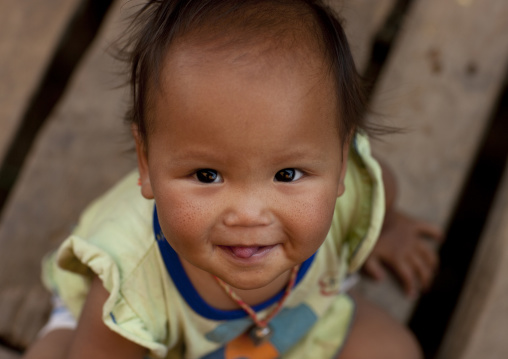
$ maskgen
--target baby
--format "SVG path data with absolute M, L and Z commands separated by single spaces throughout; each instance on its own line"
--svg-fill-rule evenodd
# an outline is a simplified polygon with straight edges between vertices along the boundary
M 137 14 L 128 43 L 131 67 L 132 107 L 128 117 L 136 143 L 138 169 L 87 208 L 73 234 L 45 261 L 44 274 L 45 283 L 72 318 L 78 318 L 76 327 L 47 331 L 28 352 L 25 358 L 345 358 L 421 358 L 420 349 L 408 330 L 358 295 L 347 295 L 343 283 L 347 275 L 359 269 L 381 235 L 381 239 L 366 267 L 375 277 L 383 276 L 383 262 L 400 274 L 409 294 L 414 294 L 416 285 L 427 286 L 437 259 L 420 238 L 425 234 L 439 238 L 437 231 L 392 209 L 393 179 L 371 155 L 362 116 L 365 106 L 362 88 L 341 25 L 326 7 L 314 0 L 176 0 L 148 2 Z

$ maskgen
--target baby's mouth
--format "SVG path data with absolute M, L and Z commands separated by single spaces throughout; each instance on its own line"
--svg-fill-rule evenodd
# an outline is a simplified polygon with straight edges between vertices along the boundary
M 221 246 L 223 249 L 228 250 L 235 256 L 242 259 L 246 259 L 250 258 L 255 255 L 263 253 L 265 249 L 267 249 L 272 247 L 274 246 Z

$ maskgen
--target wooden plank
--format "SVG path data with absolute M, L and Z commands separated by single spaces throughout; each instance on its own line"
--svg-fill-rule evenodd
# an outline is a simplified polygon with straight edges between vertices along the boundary
M 508 60 L 508 42 L 505 37 L 508 32 L 508 2 L 502 0 L 464 1 L 416 0 L 413 4 L 403 27 L 404 31 L 399 38 L 381 76 L 373 102 L 374 110 L 390 119 L 392 124 L 407 129 L 407 134 L 389 136 L 374 145 L 375 152 L 395 169 L 400 185 L 399 206 L 411 214 L 442 226 L 446 226 L 482 137 L 490 114 L 502 86 Z M 364 292 L 402 320 L 408 317 L 413 303 L 404 299 L 402 293 L 393 290 L 395 283 L 388 284 L 393 289 L 387 290 L 367 283 Z
M 489 220 L 480 242 L 471 267 L 464 290 L 438 356 L 438 359 L 471 359 L 476 358 L 495 359 L 508 358 L 508 342 L 505 337 L 508 332 L 508 279 L 506 275 L 508 271 L 508 201 L 508 166 L 507 166 L 494 205 L 489 216 Z
M 20 359 L 21 357 L 20 353 L 14 352 L 6 348 L 0 346 L 0 359 Z
M 77 10 L 82 0 L 58 0 L 36 1 L 3 0 L 0 5 L 0 68 L 0 104 L 0 128 L 0 162 L 3 158 L 8 145 L 20 122 L 32 94 L 37 87 L 52 55 L 65 31 L 66 26 L 72 16 Z
M 7 328 L 1 328 L 0 337 L 16 347 L 26 347 L 43 324 L 48 310 L 48 293 L 41 291 L 39 278 L 41 257 L 51 248 L 55 247 L 70 231 L 80 212 L 89 201 L 107 189 L 121 176 L 136 165 L 133 158 L 125 152 L 130 148 L 127 130 L 122 131 L 122 119 L 125 90 L 113 89 L 121 82 L 114 74 L 118 66 L 110 56 L 105 53 L 112 40 L 119 36 L 121 24 L 119 20 L 120 6 L 117 7 L 100 39 L 83 62 L 61 103 L 55 111 L 37 140 L 7 205 L 0 223 L 0 262 L 5 270 L 0 271 L 0 297 L 7 301 L 0 309 L 0 318 L 8 316 Z
M 380 0 L 376 1 L 368 0 L 357 0 L 353 1 L 337 0 L 329 0 L 325 2 L 338 13 L 344 20 L 343 25 L 358 69 L 362 74 L 367 67 L 374 38 L 377 32 L 379 31 L 395 4 L 395 0 Z
M 120 12 L 133 8 L 132 1 L 126 6 L 120 2 L 110 15 L 99 40 L 82 63 L 65 96 L 41 133 L 27 161 L 20 178 L 6 207 L 0 226 L 0 263 L 11 270 L 0 272 L 0 290 L 5 301 L 0 304 L 0 322 L 3 316 L 7 318 L 5 323 L 11 324 L 13 316 L 26 319 L 28 312 L 39 313 L 37 318 L 45 318 L 48 309 L 47 298 L 42 302 L 20 301 L 22 297 L 33 298 L 29 294 L 40 288 L 39 277 L 41 256 L 54 247 L 67 235 L 86 204 L 113 184 L 124 174 L 135 166 L 133 155 L 124 152 L 131 147 L 127 128 L 123 127 L 121 119 L 125 104 L 125 90 L 112 90 L 120 81 L 112 75 L 119 65 L 103 51 L 118 35 L 124 26 L 119 22 Z M 16 326 L 0 326 L 0 336 L 21 347 L 26 347 L 43 323 L 43 319 L 31 321 L 17 321 Z M 348 23 L 357 23 L 353 17 L 361 13 L 360 8 L 349 15 Z M 360 46 L 370 46 L 367 40 Z

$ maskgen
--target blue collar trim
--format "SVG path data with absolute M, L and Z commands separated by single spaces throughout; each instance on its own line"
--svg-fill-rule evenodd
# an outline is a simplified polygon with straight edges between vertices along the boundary
M 241 309 L 224 311 L 215 308 L 206 303 L 196 290 L 189 279 L 183 267 L 177 254 L 167 241 L 161 229 L 158 218 L 156 206 L 154 207 L 153 220 L 153 226 L 155 238 L 157 242 L 168 273 L 173 281 L 178 290 L 189 306 L 198 314 L 208 319 L 215 320 L 229 320 L 242 318 L 248 315 Z M 295 287 L 304 277 L 311 265 L 315 257 L 315 252 L 311 257 L 302 263 L 296 278 Z M 278 294 L 264 302 L 252 307 L 257 312 L 263 310 L 279 300 L 284 292 L 284 288 Z

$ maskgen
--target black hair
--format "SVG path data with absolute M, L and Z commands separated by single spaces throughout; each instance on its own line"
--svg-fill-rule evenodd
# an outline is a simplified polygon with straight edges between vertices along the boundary
M 149 107 L 151 91 L 158 83 L 164 58 L 172 44 L 179 39 L 192 37 L 203 42 L 220 37 L 228 37 L 229 45 L 234 45 L 236 41 L 244 41 L 267 34 L 284 35 L 293 30 L 293 44 L 298 41 L 294 34 L 303 28 L 322 51 L 324 59 L 335 81 L 338 99 L 338 129 L 343 143 L 347 143 L 357 129 L 366 129 L 363 118 L 366 111 L 366 101 L 364 85 L 356 69 L 341 22 L 331 9 L 318 0 L 150 0 L 135 13 L 121 49 L 121 57 L 129 66 L 129 78 L 131 89 L 131 105 L 126 117 L 126 121 L 137 126 L 139 135 L 146 147 L 150 127 L 150 123 L 146 119 Z M 278 39 L 282 36 L 271 36 Z M 233 33 L 241 35 L 230 36 Z

